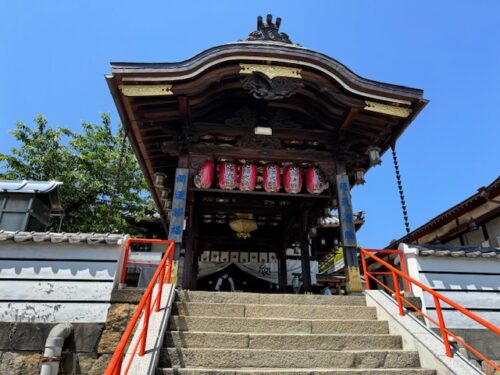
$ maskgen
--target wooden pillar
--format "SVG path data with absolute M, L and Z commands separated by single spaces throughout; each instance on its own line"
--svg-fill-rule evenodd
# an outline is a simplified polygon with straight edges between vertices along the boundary
M 347 293 L 358 293 L 362 292 L 362 287 L 358 260 L 356 234 L 353 216 L 352 204 L 350 190 L 349 179 L 346 171 L 345 164 L 341 162 L 336 162 L 336 182 L 339 218 L 341 233 L 341 237 L 344 255 L 346 279 Z
M 191 290 L 197 290 L 197 284 L 199 267 L 198 262 L 199 255 L 198 248 L 197 234 L 198 228 L 197 223 L 195 223 L 194 231 L 193 252 L 192 270 L 191 274 L 190 287 Z
M 309 245 L 308 230 L 307 232 L 308 224 L 307 220 L 308 214 L 304 209 L 301 213 L 300 237 L 301 251 L 301 259 L 302 271 L 303 285 L 304 293 L 311 292 L 311 279 L 310 266 Z
M 286 242 L 283 247 L 280 255 L 278 259 L 279 265 L 278 263 L 279 289 L 282 292 L 286 292 L 287 286 L 287 276 L 286 255 L 286 247 L 287 249 Z
M 184 242 L 185 249 L 183 273 L 182 284 L 183 289 L 192 289 L 192 283 L 193 263 L 195 259 L 194 248 L 194 220 L 193 216 L 194 212 L 194 200 L 191 192 L 190 197 L 189 208 L 189 221 L 187 227 L 184 237 L 185 241 Z

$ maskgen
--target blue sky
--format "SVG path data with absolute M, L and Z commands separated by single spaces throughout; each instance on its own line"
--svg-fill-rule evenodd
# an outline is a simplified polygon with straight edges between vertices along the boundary
M 500 142 L 500 1 L 330 1 L 130 1 L 19 1 L 0 2 L 0 152 L 7 152 L 15 145 L 8 134 L 18 119 L 30 123 L 37 113 L 45 114 L 51 124 L 78 129 L 82 120 L 99 121 L 99 113 L 108 112 L 118 121 L 116 111 L 104 79 L 111 61 L 174 61 L 183 60 L 209 47 L 245 38 L 255 27 L 257 16 L 269 13 L 283 18 L 281 30 L 289 34 L 293 41 L 331 56 L 366 78 L 424 89 L 425 96 L 431 102 L 402 136 L 397 145 L 412 229 L 417 227 L 444 210 L 474 193 L 478 187 L 489 183 L 500 174 L 499 146 Z M 353 189 L 354 209 L 367 211 L 367 222 L 358 235 L 362 246 L 379 247 L 405 234 L 392 162 L 388 152 L 381 165 L 368 172 L 366 185 Z

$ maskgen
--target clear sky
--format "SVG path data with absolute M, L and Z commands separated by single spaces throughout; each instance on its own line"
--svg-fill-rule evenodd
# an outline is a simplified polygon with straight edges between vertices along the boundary
M 424 95 L 431 102 L 401 137 L 397 145 L 412 229 L 474 193 L 478 187 L 488 184 L 500 174 L 500 1 L 444 1 L 440 0 L 404 1 L 289 1 L 147 1 L 117 0 L 109 1 L 17 0 L 0 2 L 0 152 L 7 152 L 15 145 L 8 134 L 18 119 L 30 123 L 37 113 L 45 114 L 51 124 L 78 129 L 81 120 L 98 121 L 100 112 L 109 112 L 116 124 L 118 117 L 104 78 L 111 61 L 167 62 L 183 60 L 209 47 L 245 38 L 255 28 L 257 16 L 269 13 L 283 18 L 281 30 L 289 34 L 293 42 L 329 55 L 362 76 L 370 79 L 424 89 Z M 359 241 L 363 246 L 380 247 L 405 234 L 391 157 L 387 152 L 381 165 L 368 172 L 366 185 L 353 189 L 353 208 L 366 211 L 367 222 L 359 234 Z

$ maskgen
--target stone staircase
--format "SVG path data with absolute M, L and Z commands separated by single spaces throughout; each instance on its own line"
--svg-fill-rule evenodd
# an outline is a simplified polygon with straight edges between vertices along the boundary
M 375 308 L 367 307 L 364 296 L 333 296 L 200 292 L 179 291 L 161 353 L 157 374 L 202 375 L 284 374 L 381 375 L 435 375 L 435 371 L 421 369 L 418 352 L 402 350 L 401 337 L 389 334 L 388 322 L 377 320 Z

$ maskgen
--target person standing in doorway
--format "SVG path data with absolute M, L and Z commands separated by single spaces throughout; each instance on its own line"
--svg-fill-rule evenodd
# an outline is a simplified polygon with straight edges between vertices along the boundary
M 330 284 L 327 284 L 323 290 L 322 289 L 322 294 L 325 295 L 331 296 L 332 295 L 331 288 L 330 290 L 331 286 Z
M 217 291 L 227 291 L 234 292 L 235 290 L 234 282 L 232 278 L 226 273 L 219 277 L 219 278 L 216 284 L 215 289 Z

